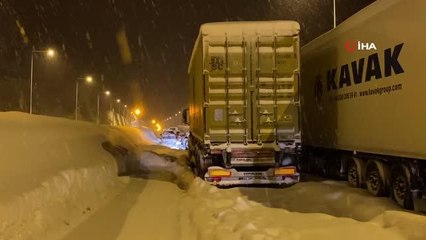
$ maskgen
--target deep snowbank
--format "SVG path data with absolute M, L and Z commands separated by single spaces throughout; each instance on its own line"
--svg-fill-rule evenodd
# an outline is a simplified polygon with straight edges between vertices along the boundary
M 182 201 L 181 212 L 181 239 L 209 239 L 234 240 L 238 239 L 245 240 L 265 239 L 308 240 L 313 239 L 336 240 L 380 239 L 387 240 L 396 239 L 419 240 L 426 239 L 426 217 L 400 211 L 386 211 L 370 221 L 362 222 L 349 218 L 336 217 L 321 213 L 304 213 L 290 212 L 283 209 L 271 208 L 249 200 L 237 188 L 225 190 L 214 188 L 197 177 Z
M 267 188 L 263 189 L 257 188 L 239 188 L 239 190 L 251 200 L 261 203 L 266 206 L 276 208 L 281 208 L 295 212 L 309 213 L 318 212 L 340 217 L 346 217 L 361 221 L 368 221 L 388 210 L 404 211 L 400 208 L 388 198 L 384 197 L 380 198 L 373 196 L 363 189 L 349 187 L 347 182 L 342 182 L 326 180 L 327 181 L 317 181 L 301 182 L 289 188 Z
M 394 211 L 388 209 L 395 209 L 392 204 L 383 204 L 383 199 L 374 198 L 364 195 L 362 190 L 349 188 L 333 181 L 298 184 L 290 188 L 282 189 L 248 188 L 248 192 L 238 188 L 226 189 L 219 189 L 210 185 L 198 178 L 194 178 L 191 172 L 185 165 L 186 160 L 183 152 L 151 146 L 149 152 L 142 152 L 139 159 L 141 166 L 151 171 L 167 171 L 176 175 L 176 182 L 185 183 L 187 191 L 181 199 L 180 212 L 180 234 L 179 239 L 191 240 L 216 239 L 226 240 L 289 239 L 305 240 L 316 239 L 338 240 L 365 239 L 396 239 L 419 240 L 426 239 L 426 217 L 402 211 Z M 265 192 L 270 205 L 277 207 L 282 200 L 281 206 L 291 210 L 272 208 L 260 203 L 249 200 L 250 192 L 260 196 L 259 191 Z M 272 197 L 267 193 L 271 190 L 277 190 L 280 194 Z M 293 211 L 302 211 L 307 213 L 291 212 Z
M 76 225 L 118 191 L 121 183 L 117 177 L 117 168 L 116 159 L 102 147 L 102 143 L 111 142 L 116 145 L 122 145 L 130 149 L 138 134 L 123 134 L 122 130 L 112 129 L 88 123 L 14 112 L 0 113 L 0 239 L 57 239 L 59 235 Z

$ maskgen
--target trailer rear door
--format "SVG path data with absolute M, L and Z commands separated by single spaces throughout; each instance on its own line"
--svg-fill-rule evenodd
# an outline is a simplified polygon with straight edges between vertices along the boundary
M 203 36 L 204 69 L 203 73 L 205 100 L 206 133 L 211 142 L 230 142 L 239 143 L 285 141 L 293 139 L 294 135 L 299 132 L 298 84 L 299 74 L 299 40 L 298 35 L 269 34 L 265 35 L 253 32 L 234 35 L 225 32 L 211 34 Z

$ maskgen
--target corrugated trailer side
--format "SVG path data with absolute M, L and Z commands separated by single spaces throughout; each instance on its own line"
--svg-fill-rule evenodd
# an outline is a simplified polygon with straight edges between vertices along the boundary
M 190 65 L 188 70 L 189 76 L 189 121 L 191 124 L 191 135 L 199 139 L 204 139 L 206 131 L 205 128 L 204 107 L 203 106 L 205 99 L 204 85 L 203 74 L 203 57 L 202 42 L 198 38 L 194 47 L 193 54 Z
M 426 54 L 426 32 L 426 18 L 423 11 L 426 7 L 426 2 L 419 0 L 406 1 L 400 0 L 376 1 L 331 31 L 314 40 L 302 48 L 302 120 L 303 141 L 309 160 L 304 164 L 308 169 L 317 166 L 327 175 L 347 175 L 351 184 L 358 186 L 365 184 L 370 192 L 375 195 L 384 195 L 389 193 L 400 205 L 410 208 L 412 204 L 411 189 L 417 199 L 423 198 L 426 154 L 426 109 L 423 105 L 426 101 L 423 58 Z

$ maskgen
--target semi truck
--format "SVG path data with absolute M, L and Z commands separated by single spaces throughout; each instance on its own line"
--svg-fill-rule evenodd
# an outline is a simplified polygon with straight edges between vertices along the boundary
M 301 162 L 301 171 L 312 172 L 319 172 L 326 176 L 335 177 L 346 177 L 349 183 L 355 187 L 366 187 L 373 196 L 389 196 L 404 208 L 425 211 L 426 185 L 426 89 L 424 56 L 426 56 L 426 18 L 423 11 L 426 7 L 426 2 L 421 0 L 387 0 L 377 1 L 354 15 L 335 28 L 302 47 L 301 67 L 302 71 L 301 89 L 303 158 Z
M 213 185 L 224 186 L 244 184 L 271 184 L 284 185 L 293 184 L 299 181 L 297 163 L 301 149 L 299 97 L 299 37 L 300 25 L 294 21 L 267 21 L 265 22 L 242 22 L 208 23 L 201 26 L 193 51 L 188 70 L 189 78 L 189 113 L 185 112 L 187 122 L 190 126 L 189 149 L 190 162 L 196 174 Z

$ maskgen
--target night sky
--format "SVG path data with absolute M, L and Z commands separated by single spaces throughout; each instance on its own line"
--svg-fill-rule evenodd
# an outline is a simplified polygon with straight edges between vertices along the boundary
M 58 56 L 52 61 L 39 54 L 35 57 L 34 79 L 35 83 L 34 96 L 34 112 L 41 114 L 68 117 L 73 117 L 75 79 L 88 74 L 93 75 L 98 85 L 81 87 L 81 112 L 84 119 L 93 120 L 97 92 L 103 87 L 112 91 L 115 98 L 120 98 L 129 105 L 142 105 L 145 109 L 147 117 L 165 118 L 186 105 L 187 99 L 187 67 L 195 39 L 200 25 L 205 22 L 226 21 L 281 20 L 296 20 L 301 24 L 303 45 L 333 27 L 332 0 L 0 0 L 0 111 L 27 111 L 31 50 L 53 47 L 58 51 Z M 338 24 L 374 0 L 337 0 Z M 100 83 L 102 74 L 105 82 Z

